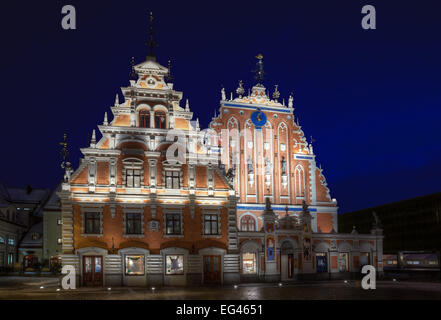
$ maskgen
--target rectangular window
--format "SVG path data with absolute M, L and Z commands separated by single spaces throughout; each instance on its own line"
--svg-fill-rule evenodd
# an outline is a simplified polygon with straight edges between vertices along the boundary
M 125 258 L 125 274 L 128 275 L 144 275 L 145 273 L 145 262 L 144 255 L 126 255 Z
M 141 170 L 137 169 L 126 169 L 126 185 L 127 187 L 138 188 L 140 187 L 141 177 Z
M 62 225 L 62 219 L 57 219 L 57 225 Z
M 338 264 L 339 272 L 348 272 L 349 270 L 349 257 L 348 253 L 339 253 L 338 260 Z
M 363 267 L 364 265 L 368 265 L 370 261 L 369 262 L 370 258 L 369 256 L 370 256 L 368 252 L 364 252 L 360 253 L 359 261 L 360 267 Z
M 4 238 L 0 236 L 0 244 L 5 244 L 5 239 Z
M 219 234 L 218 229 L 218 215 L 216 214 L 204 214 L 204 234 L 207 235 L 215 235 Z
M 180 235 L 181 233 L 181 215 L 178 213 L 174 213 L 170 214 L 166 214 L 166 234 L 169 235 Z
M 182 255 L 166 255 L 166 274 L 169 275 L 180 275 L 184 274 L 184 256 Z
M 8 245 L 13 246 L 15 245 L 15 239 L 13 238 L 9 238 L 8 241 Z
M 86 212 L 85 215 L 85 226 L 84 230 L 86 234 L 99 234 L 101 233 L 100 226 L 100 213 L 98 212 Z
M 62 244 L 62 238 L 57 238 L 57 244 Z
M 245 274 L 254 274 L 257 272 L 256 255 L 255 253 L 243 253 L 242 256 L 242 272 Z
M 142 218 L 140 213 L 126 213 L 126 234 L 142 234 Z
M 12 265 L 14 262 L 14 254 L 12 253 L 8 253 L 8 265 Z
M 180 171 L 167 171 L 165 172 L 166 182 L 166 188 L 169 189 L 179 189 L 180 187 Z

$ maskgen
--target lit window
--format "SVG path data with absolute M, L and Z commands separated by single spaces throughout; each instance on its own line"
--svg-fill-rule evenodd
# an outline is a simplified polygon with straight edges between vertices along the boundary
M 0 244 L 5 244 L 5 239 L 4 238 L 0 236 Z
M 126 169 L 126 186 L 129 187 L 139 188 L 140 187 L 141 177 L 141 170 L 135 169 Z
M 216 214 L 204 214 L 204 234 L 207 235 L 216 235 L 219 233 L 218 230 L 218 215 Z
M 184 256 L 182 255 L 166 255 L 166 274 L 171 275 L 175 275 L 184 274 Z
M 254 218 L 253 217 L 249 215 L 246 215 L 242 217 L 240 222 L 241 227 L 241 231 L 256 231 L 256 227 Z
M 125 258 L 125 274 L 128 275 L 144 275 L 145 271 L 145 262 L 144 255 L 126 255 Z
M 10 265 L 14 263 L 14 254 L 12 253 L 8 253 L 8 265 Z
M 242 256 L 242 272 L 245 274 L 255 274 L 257 271 L 256 258 L 256 254 L 254 253 L 243 253 Z
M 57 238 L 57 242 L 58 244 L 62 244 L 62 238 Z
M 166 214 L 166 234 L 171 235 L 180 235 L 181 233 L 181 215 L 178 213 L 174 213 L 170 214 Z
M 349 257 L 348 253 L 339 253 L 338 260 L 338 264 L 339 272 L 348 272 L 349 270 Z
M 142 224 L 141 214 L 139 213 L 126 213 L 126 234 L 141 234 L 142 232 L 141 224 Z
M 62 219 L 57 219 L 57 225 L 62 225 Z
M 12 246 L 16 245 L 15 244 L 15 239 L 13 238 L 9 238 L 8 240 L 8 244 Z
M 166 127 L 166 116 L 164 112 L 160 111 L 155 113 L 155 128 L 165 129 Z
M 86 234 L 100 234 L 100 213 L 96 212 L 86 212 L 85 215 L 85 226 L 84 230 Z
M 147 110 L 141 110 L 139 114 L 139 126 L 143 128 L 150 128 L 150 112 Z
M 180 172 L 178 171 L 167 171 L 165 172 L 166 184 L 166 188 L 169 189 L 179 189 L 180 187 Z

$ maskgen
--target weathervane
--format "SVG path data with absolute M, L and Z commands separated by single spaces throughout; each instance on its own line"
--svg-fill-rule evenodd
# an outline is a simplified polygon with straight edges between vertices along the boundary
M 61 168 L 65 170 L 64 178 L 64 182 L 69 182 L 70 180 L 71 175 L 73 171 L 72 167 L 70 162 L 66 161 L 68 155 L 67 142 L 67 134 L 64 134 L 64 136 L 63 141 L 59 143 L 62 147 L 61 152 L 60 151 L 63 160 L 61 164 Z

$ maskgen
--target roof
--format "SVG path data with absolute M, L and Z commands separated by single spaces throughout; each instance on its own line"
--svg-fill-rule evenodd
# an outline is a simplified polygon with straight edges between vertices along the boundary
M 26 188 L 20 187 L 6 187 L 9 197 L 10 202 L 20 203 L 37 204 L 46 200 L 50 193 L 50 189 L 34 188 L 36 189 L 30 187 Z
M 53 190 L 43 208 L 43 210 L 57 210 L 61 209 L 60 203 L 60 199 L 56 193 L 61 191 L 61 186 L 62 182 L 60 180 L 60 182 L 54 190 Z
M 38 247 L 42 246 L 43 242 L 43 223 L 41 220 L 41 222 L 34 224 L 26 234 L 20 244 L 20 248 L 29 248 Z M 39 234 L 39 235 L 38 239 L 33 240 L 32 235 L 35 233 Z

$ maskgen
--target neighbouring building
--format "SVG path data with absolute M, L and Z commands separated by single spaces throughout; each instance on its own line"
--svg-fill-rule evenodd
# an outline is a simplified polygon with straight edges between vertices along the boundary
M 368 232 L 372 218 L 372 212 L 375 212 L 381 221 L 385 235 L 384 242 L 384 252 L 387 259 L 384 263 L 384 267 L 412 269 L 413 268 L 439 268 L 439 254 L 441 251 L 441 193 L 433 194 L 391 203 L 357 211 L 339 214 L 338 218 L 341 231 L 349 231 L 354 225 L 362 232 Z
M 188 100 L 182 104 L 183 93 L 174 89 L 169 69 L 157 63 L 152 47 L 145 62 L 132 66 L 129 86 L 120 88 L 124 99 L 120 102 L 118 95 L 112 108 L 112 120 L 105 112 L 103 124 L 98 126 L 102 137 L 98 139 L 94 129 L 89 147 L 81 149 L 84 156 L 76 170 L 72 170 L 69 163 L 63 162 L 66 172 L 61 191 L 57 193 L 61 201 L 62 223 L 62 265 L 75 265 L 78 284 L 87 286 L 118 285 L 179 285 L 222 284 L 252 281 L 288 281 L 319 274 L 336 275 L 358 272 L 363 264 L 372 264 L 382 272 L 382 230 L 376 224 L 368 234 L 359 234 L 354 230 L 347 234 L 338 233 L 337 202 L 331 198 L 322 170 L 316 166 L 315 156 L 294 116 L 293 97 L 289 98 L 288 105 L 278 102 L 277 88 L 271 100 L 262 83 L 263 66 L 261 56 L 258 65 L 258 82 L 246 97 L 241 83 L 236 98 L 227 100 L 223 89 L 218 116 L 212 119 L 209 130 L 201 130 L 190 109 Z M 245 135 L 236 134 L 244 129 Z
M 61 191 L 61 182 L 60 182 L 50 196 L 43 208 L 43 251 L 42 253 L 44 261 L 48 261 L 50 270 L 54 266 L 61 263 L 61 254 L 62 250 L 61 246 L 62 242 L 62 237 L 61 232 L 62 222 L 60 200 L 57 193 Z
M 49 190 L 45 189 L 33 188 L 29 186 L 25 188 L 13 187 L 7 187 L 0 183 L 0 267 L 6 270 L 10 270 L 18 264 L 19 266 L 30 267 L 42 258 L 42 246 L 41 239 L 43 231 L 40 223 L 42 219 L 42 207 L 49 195 Z

